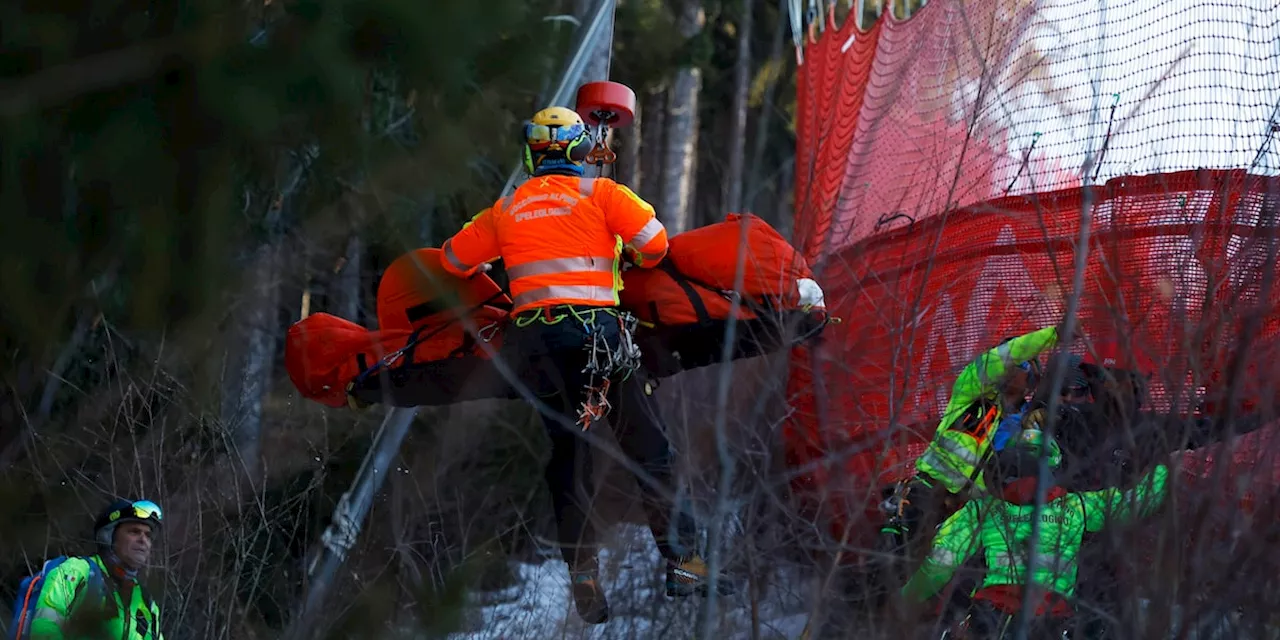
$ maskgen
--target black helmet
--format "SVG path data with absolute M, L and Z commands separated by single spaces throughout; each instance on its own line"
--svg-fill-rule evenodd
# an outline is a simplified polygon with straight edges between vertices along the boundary
M 101 547 L 112 547 L 115 528 L 120 524 L 126 522 L 139 522 L 147 524 L 152 527 L 152 532 L 156 534 L 161 527 L 162 517 L 162 509 L 155 503 L 148 500 L 131 501 L 126 499 L 118 499 L 110 504 L 95 520 L 94 529 L 94 538 Z
M 1051 471 L 1058 469 L 1061 465 L 1063 457 L 1060 447 L 1055 440 L 1037 428 L 1025 428 L 992 460 L 998 481 L 1003 484 L 1018 478 L 1032 477 L 1038 474 L 1041 457 L 1045 458 Z
M 1034 404 L 1043 406 L 1048 404 L 1050 395 L 1056 395 L 1065 393 L 1069 390 L 1074 393 L 1086 395 L 1092 392 L 1090 381 L 1083 368 L 1081 356 L 1068 353 L 1060 352 L 1050 356 L 1041 381 L 1045 383 L 1039 386 L 1034 395 Z M 1052 377 L 1052 371 L 1065 359 L 1064 373 L 1060 387 L 1056 389 L 1048 389 L 1048 383 Z

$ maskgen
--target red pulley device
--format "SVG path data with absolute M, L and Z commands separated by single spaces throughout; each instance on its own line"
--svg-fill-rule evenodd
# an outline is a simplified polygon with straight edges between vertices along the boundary
M 627 86 L 616 82 L 603 81 L 584 84 L 578 90 L 576 100 L 576 110 L 589 125 L 596 126 L 602 124 L 614 128 L 627 126 L 633 122 L 636 99 L 634 92 Z
M 607 81 L 586 83 L 578 89 L 576 100 L 576 110 L 584 119 L 587 125 L 595 130 L 596 145 L 585 159 L 587 163 L 600 165 L 613 163 L 616 159 L 616 154 L 606 145 L 605 128 L 625 127 L 633 122 L 636 103 L 636 96 L 630 88 L 623 84 Z

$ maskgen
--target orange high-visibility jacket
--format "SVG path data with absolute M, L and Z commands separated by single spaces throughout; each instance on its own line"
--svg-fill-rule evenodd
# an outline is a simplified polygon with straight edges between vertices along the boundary
M 483 263 L 503 259 L 514 304 L 513 314 L 529 309 L 566 304 L 589 306 L 616 306 L 622 284 L 619 261 L 624 245 L 631 247 L 633 260 L 638 267 L 653 267 L 665 256 L 668 246 L 666 228 L 656 219 L 653 207 L 626 187 L 609 179 L 552 175 L 531 178 L 512 193 L 478 214 L 442 246 L 444 268 L 458 276 L 470 277 Z

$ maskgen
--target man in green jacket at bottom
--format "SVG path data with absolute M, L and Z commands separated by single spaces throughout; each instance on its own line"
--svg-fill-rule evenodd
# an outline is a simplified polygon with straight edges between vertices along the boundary
M 162 640 L 158 607 L 137 580 L 138 571 L 147 565 L 152 549 L 152 537 L 160 528 L 162 513 L 160 507 L 151 501 L 117 500 L 96 519 L 94 532 L 99 554 L 87 557 L 71 557 L 54 568 L 45 576 L 31 628 L 31 638 L 43 640 L 69 640 L 107 638 L 114 640 Z
M 984 580 L 972 596 L 969 629 L 981 637 L 1003 638 L 1026 596 L 1037 599 L 1033 629 L 1061 633 L 1068 625 L 1077 578 L 1076 560 L 1084 533 L 1101 531 L 1109 522 L 1127 520 L 1149 514 L 1161 505 L 1167 491 L 1168 467 L 1160 463 L 1131 489 L 1110 488 L 1071 494 L 1051 483 L 1041 512 L 1034 583 L 1036 593 L 1024 594 L 1035 504 L 1036 479 L 1042 449 L 1047 446 L 1049 467 L 1057 468 L 1062 456 L 1055 442 L 1036 429 L 1026 429 L 999 456 L 988 477 L 999 489 L 997 493 L 972 499 L 940 526 L 928 558 L 901 591 L 909 601 L 923 602 L 934 596 L 975 553 L 982 550 L 987 571 Z

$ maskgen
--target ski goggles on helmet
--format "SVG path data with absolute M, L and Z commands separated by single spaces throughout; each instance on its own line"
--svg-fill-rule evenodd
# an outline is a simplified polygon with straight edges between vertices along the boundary
M 131 503 L 129 506 L 118 509 L 108 514 L 108 522 L 115 522 L 125 518 L 133 518 L 143 520 L 153 520 L 157 522 L 163 522 L 162 511 L 160 506 L 153 502 L 148 500 L 141 500 Z
M 524 129 L 525 141 L 531 149 L 540 150 L 547 148 L 555 144 L 566 146 L 570 143 L 586 135 L 586 128 L 582 124 L 559 125 L 551 125 L 527 123 Z

